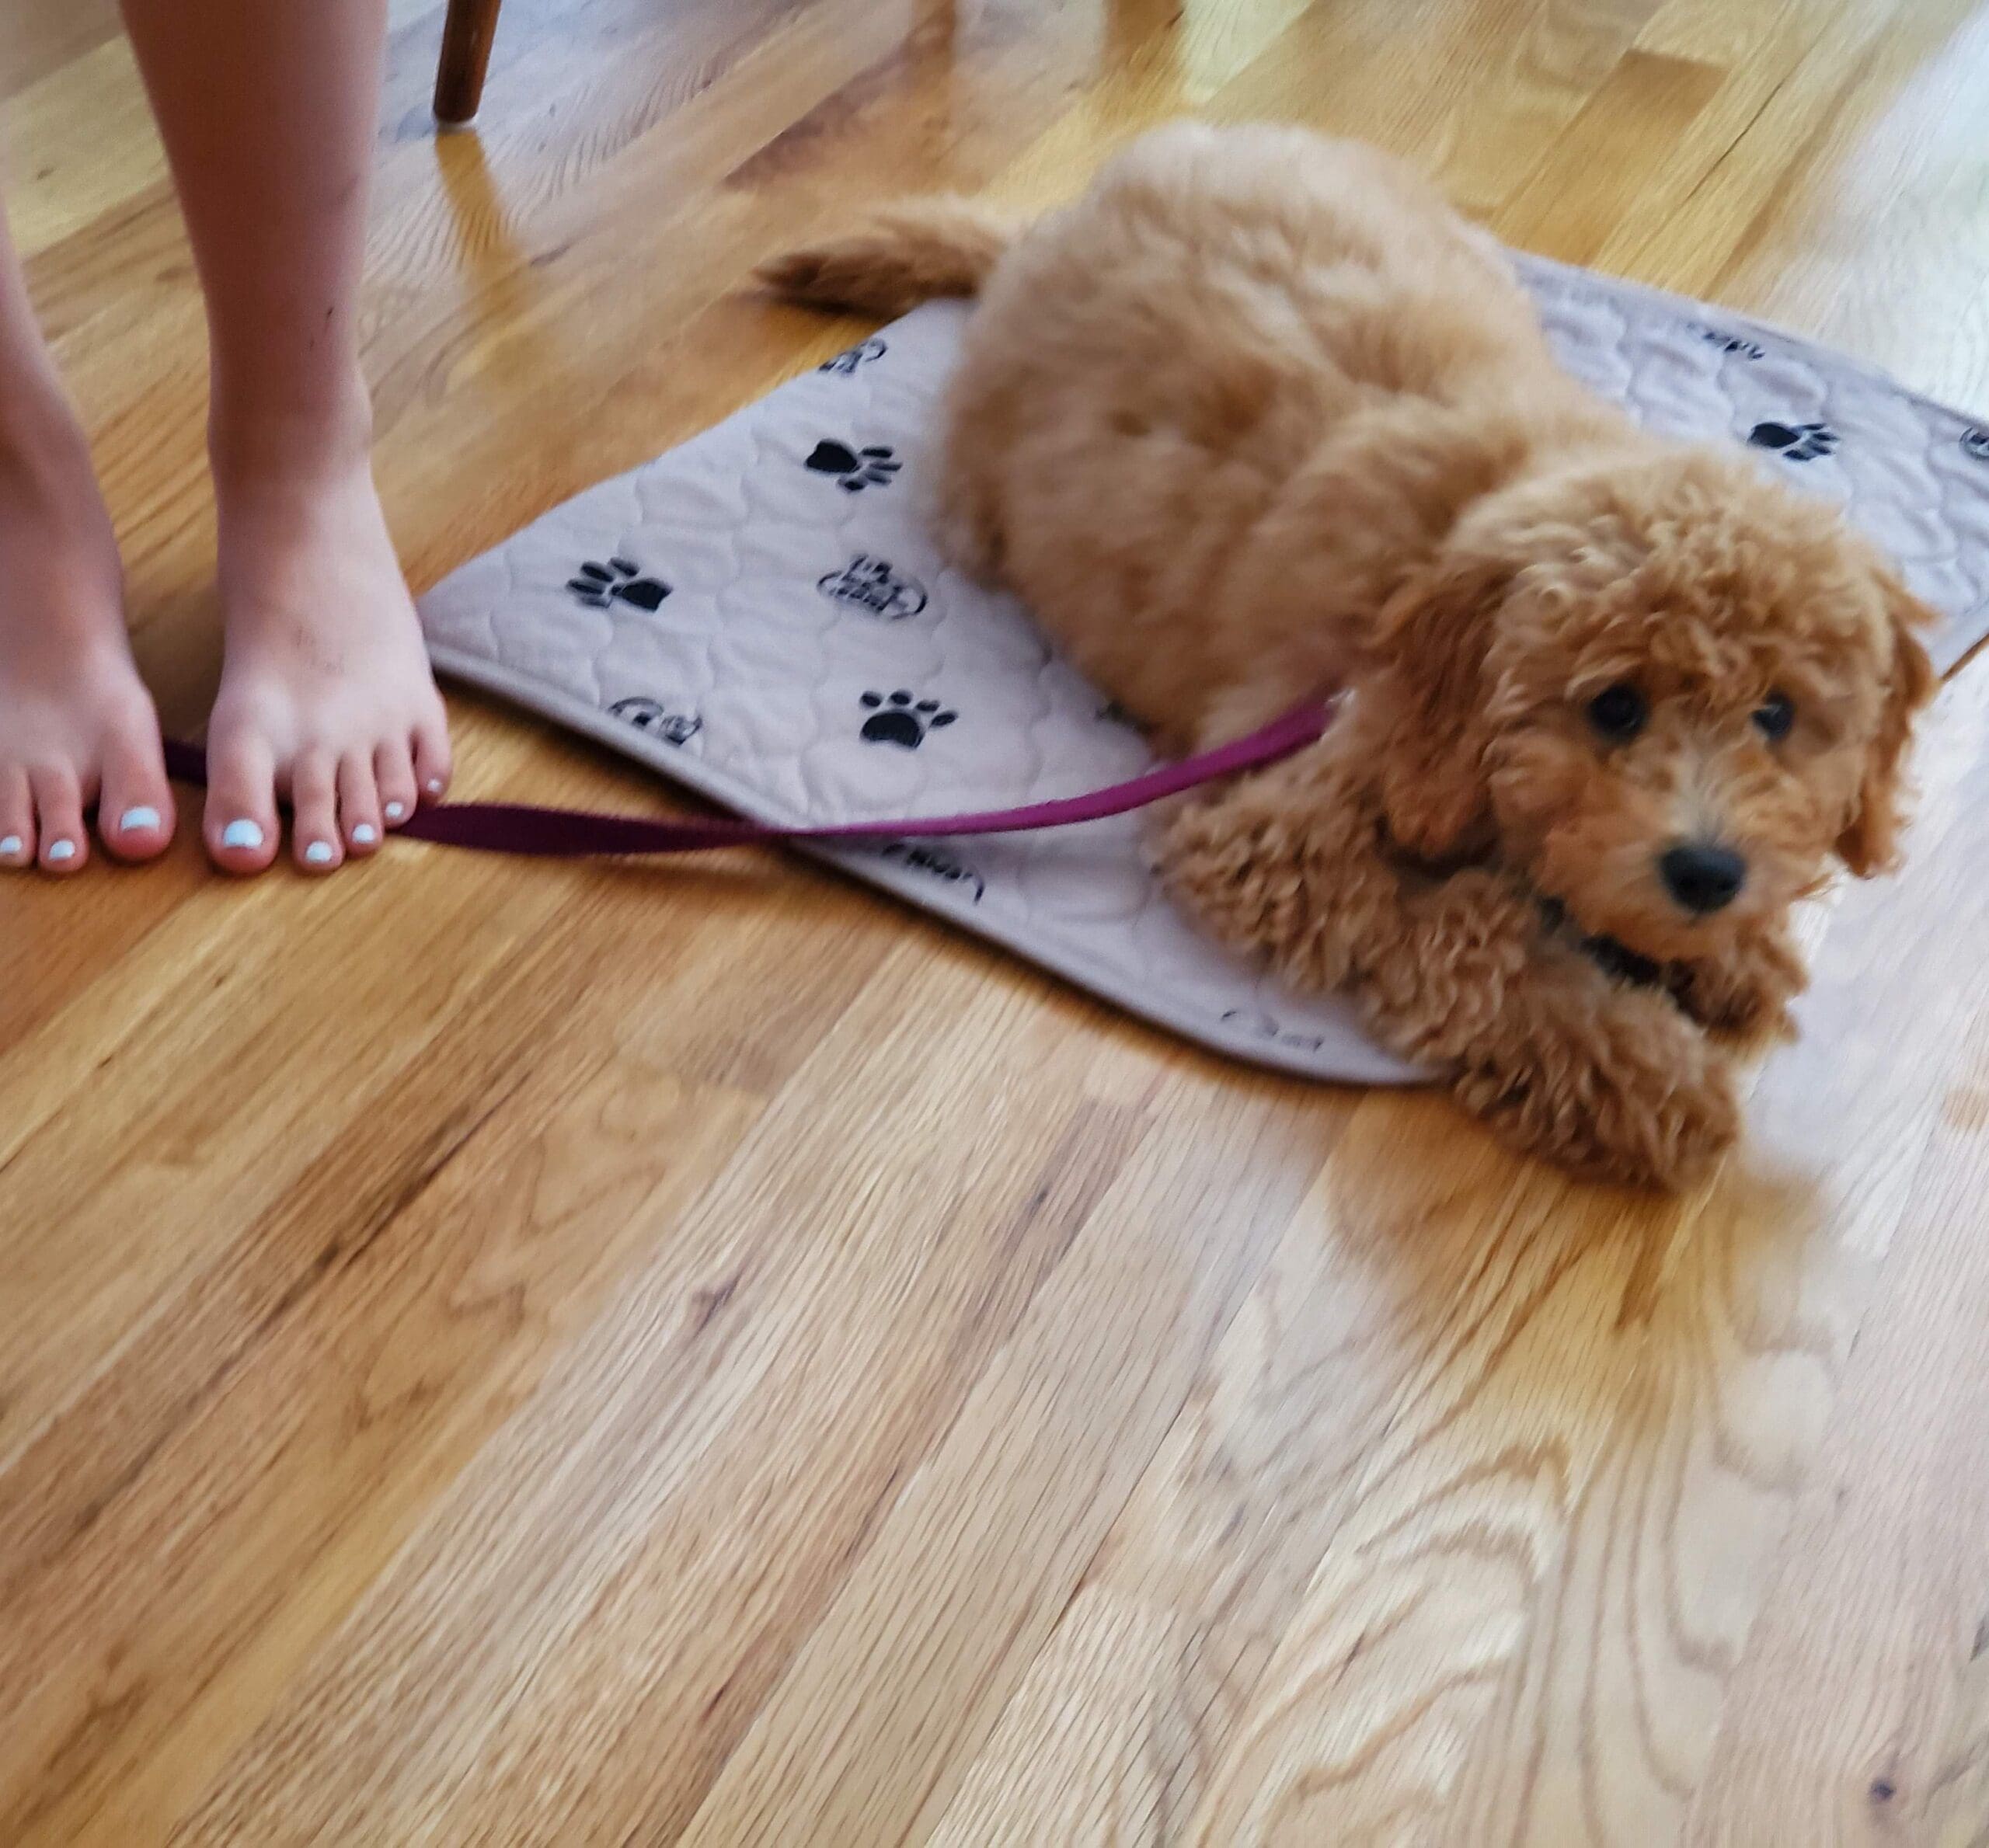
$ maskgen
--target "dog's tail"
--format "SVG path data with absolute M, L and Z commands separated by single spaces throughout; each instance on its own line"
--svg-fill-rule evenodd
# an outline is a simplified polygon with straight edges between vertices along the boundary
M 986 207 L 960 198 L 939 197 L 907 203 L 879 213 L 862 229 L 789 252 L 761 264 L 755 273 L 772 291 L 796 302 L 892 318 L 935 298 L 974 296 L 1018 235 L 1021 226 Z

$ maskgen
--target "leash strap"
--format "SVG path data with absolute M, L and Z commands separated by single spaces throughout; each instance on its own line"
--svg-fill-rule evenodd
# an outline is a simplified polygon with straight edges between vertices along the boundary
M 671 854 L 775 842 L 838 840 L 882 843 L 898 839 L 989 835 L 1059 827 L 1119 815 L 1211 781 L 1277 762 L 1321 738 L 1336 714 L 1331 701 L 1309 701 L 1247 736 L 1090 793 L 1008 808 L 936 816 L 822 824 L 781 825 L 733 818 L 658 820 L 597 812 L 498 802 L 443 803 L 423 806 L 392 832 L 399 837 L 495 853 L 542 858 Z M 177 781 L 204 785 L 204 757 L 195 747 L 172 740 L 165 746 L 168 773 Z

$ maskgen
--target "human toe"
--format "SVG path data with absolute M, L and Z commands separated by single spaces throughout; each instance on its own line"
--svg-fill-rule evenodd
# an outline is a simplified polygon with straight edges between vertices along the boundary
M 437 802 L 444 797 L 453 774 L 452 754 L 446 725 L 439 716 L 416 727 L 413 740 L 413 763 L 423 801 Z
M 293 858 L 300 869 L 315 874 L 330 872 L 343 862 L 343 850 L 338 826 L 336 762 L 327 753 L 312 752 L 301 755 L 291 769 L 290 793 Z
M 32 865 L 36 858 L 37 842 L 33 796 L 26 771 L 18 767 L 0 770 L 0 868 L 21 868 Z
M 339 824 L 349 853 L 364 857 L 376 851 L 382 835 L 383 815 L 371 751 L 357 750 L 349 752 L 340 761 L 336 778 Z
M 253 731 L 225 731 L 209 741 L 208 790 L 204 823 L 204 837 L 211 858 L 222 870 L 240 875 L 263 872 L 274 860 L 280 836 L 275 799 L 273 755 L 266 742 Z
M 82 787 L 75 771 L 66 766 L 31 770 L 29 780 L 34 804 L 40 862 L 44 870 L 64 875 L 80 870 L 88 861 L 88 837 L 84 823 Z
M 155 725 L 145 732 L 117 737 L 106 750 L 97 807 L 98 832 L 107 851 L 118 859 L 138 862 L 154 858 L 165 849 L 172 836 L 176 816 Z
M 398 827 L 413 815 L 418 802 L 418 784 L 410 748 L 405 741 L 382 744 L 374 753 L 374 769 L 382 820 L 388 827 Z

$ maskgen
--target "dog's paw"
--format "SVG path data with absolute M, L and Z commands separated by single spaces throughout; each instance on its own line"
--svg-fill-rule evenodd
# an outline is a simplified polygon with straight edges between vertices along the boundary
M 1750 943 L 1730 958 L 1674 965 L 1667 985 L 1675 1002 L 1692 1019 L 1719 1039 L 1755 1045 L 1795 1036 L 1790 1003 L 1807 986 L 1807 969 L 1790 943 L 1778 935 Z
M 1738 1136 L 1740 1115 L 1727 1063 L 1663 997 L 1639 994 L 1581 1019 L 1517 1024 L 1507 1042 L 1465 1064 L 1452 1081 L 1457 1098 L 1511 1146 L 1590 1178 L 1677 1190 L 1698 1181 Z
M 1605 1095 L 1614 1106 L 1599 1113 L 1597 1133 L 1592 1138 L 1590 1171 L 1632 1184 L 1678 1190 L 1702 1180 L 1740 1135 L 1741 1116 L 1729 1070 L 1723 1060 L 1709 1055 L 1690 1070 L 1669 1074 L 1654 1084 L 1643 1072 L 1619 1084 L 1616 1074 L 1604 1074 Z

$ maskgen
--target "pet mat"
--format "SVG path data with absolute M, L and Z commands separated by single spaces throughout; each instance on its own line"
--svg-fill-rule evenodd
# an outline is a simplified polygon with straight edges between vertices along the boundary
M 942 392 L 969 309 L 940 302 L 921 308 L 657 460 L 583 492 L 437 585 L 420 606 L 437 667 L 603 742 L 741 815 L 781 826 L 1009 806 L 1081 793 L 1139 775 L 1154 760 L 1128 719 L 1054 654 L 1015 600 L 981 587 L 943 561 L 922 515 Z M 1514 259 L 1565 365 L 1666 435 L 1736 439 L 1799 485 L 1835 496 L 1945 618 L 1931 651 L 1945 670 L 1989 632 L 1989 431 L 1846 358 L 1740 316 L 1524 256 Z M 1320 1079 L 1399 1084 L 1419 1075 L 1370 1042 L 1344 1001 L 1291 994 L 1205 940 L 1176 911 L 1146 864 L 1137 814 L 1050 831 L 971 840 L 811 845 L 808 851 L 1026 956 L 1134 1014 L 1232 1056 Z

